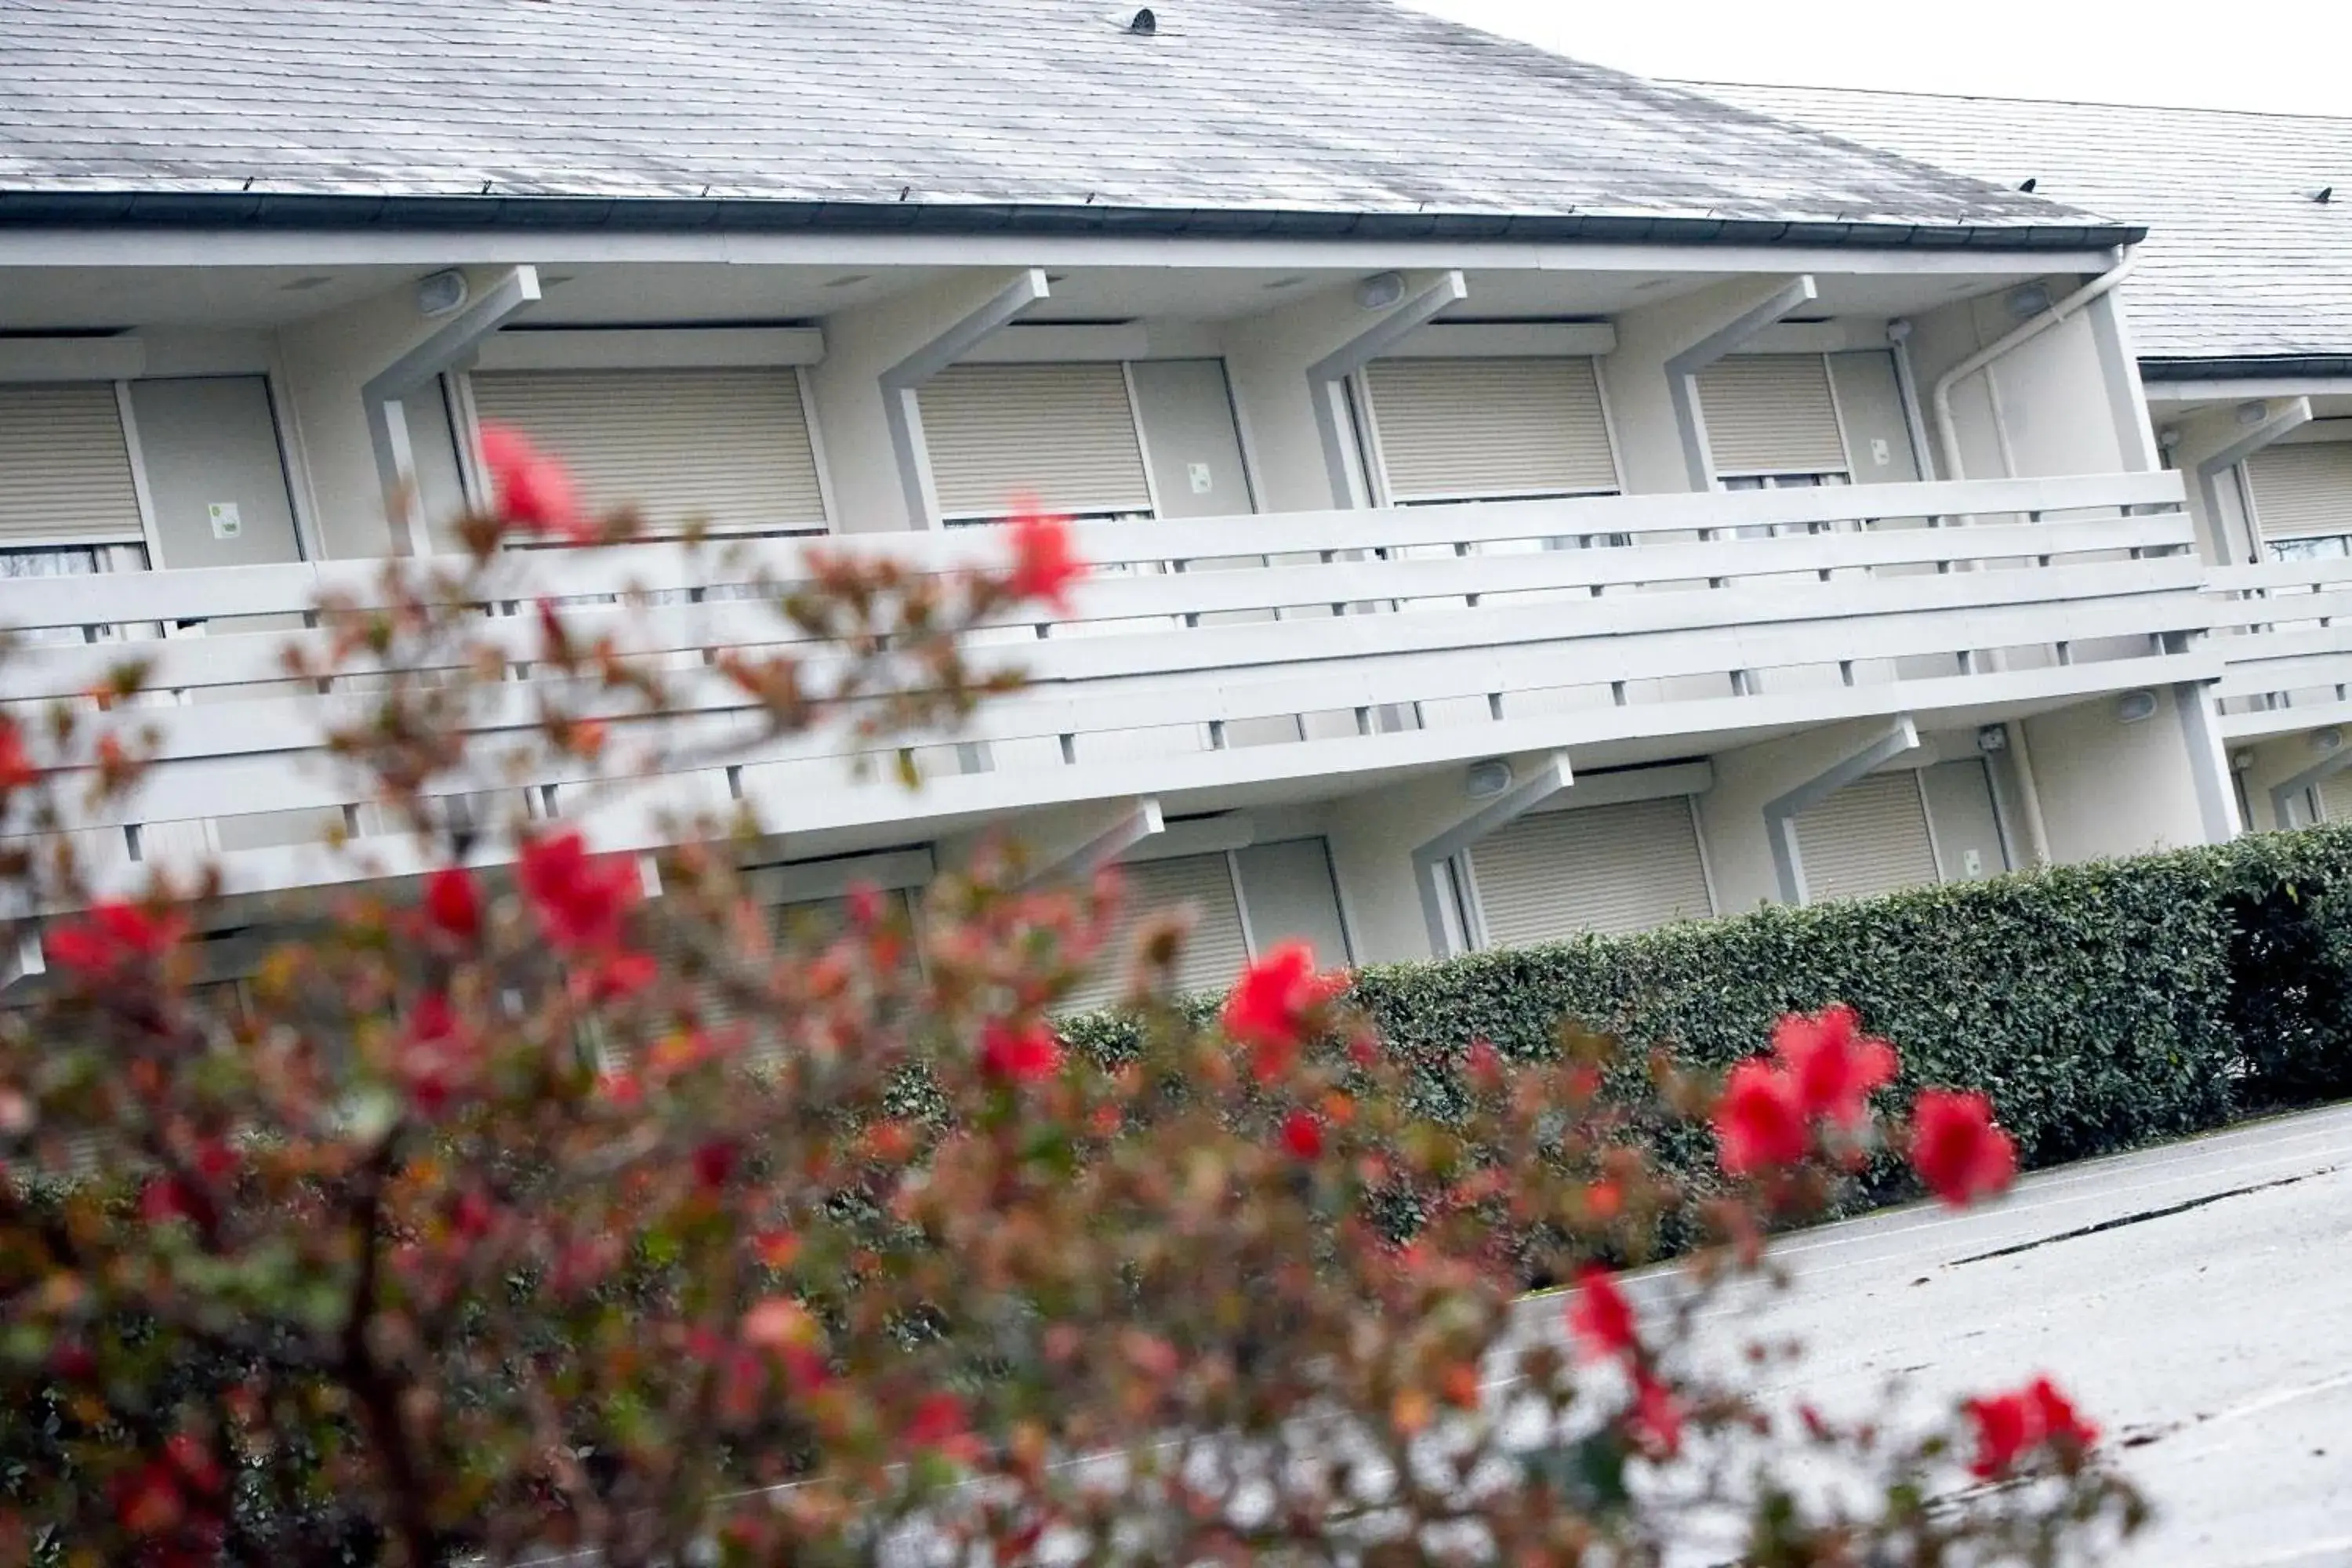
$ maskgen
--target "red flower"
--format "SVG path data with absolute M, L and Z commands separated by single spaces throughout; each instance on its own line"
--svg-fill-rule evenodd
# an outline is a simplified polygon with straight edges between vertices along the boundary
M 1720 1163 L 1727 1174 L 1739 1175 L 1772 1170 L 1802 1161 L 1811 1145 L 1808 1126 L 1797 1087 L 1790 1076 L 1762 1058 L 1750 1058 L 1734 1066 L 1713 1117 Z
M 411 1012 L 396 1069 L 416 1110 L 427 1118 L 439 1115 L 472 1074 L 473 1048 L 446 993 L 436 992 L 421 994 Z
M 1320 1156 L 1325 1146 L 1322 1122 L 1304 1110 L 1292 1110 L 1284 1120 L 1280 1131 L 1281 1142 L 1288 1153 L 1302 1161 L 1313 1161 Z
M 802 1249 L 802 1239 L 792 1230 L 780 1228 L 761 1233 L 753 1239 L 753 1249 L 762 1265 L 772 1269 L 787 1269 L 797 1260 Z
M 188 1486 L 201 1492 L 210 1493 L 218 1489 L 223 1480 L 223 1473 L 217 1462 L 201 1441 L 192 1434 L 180 1431 L 165 1440 L 164 1457 L 169 1465 Z
M 1990 1102 L 1982 1092 L 1932 1089 L 1921 1091 L 1914 1106 L 1910 1153 L 1911 1163 L 1931 1190 L 1948 1205 L 1959 1208 L 2006 1189 L 2017 1170 L 2016 1147 L 2008 1134 L 1993 1125 Z
M 1639 1349 L 1635 1313 L 1609 1269 L 1594 1263 L 1580 1270 L 1576 1291 L 1566 1311 L 1567 1325 L 1586 1353 L 1595 1359 L 1631 1354 Z
M 924 1397 L 910 1414 L 902 1434 L 908 1448 L 937 1451 L 965 1461 L 978 1455 L 979 1446 L 970 1430 L 968 1407 L 961 1395 L 942 1391 Z
M 1465 1055 L 1465 1066 L 1472 1082 L 1481 1089 L 1490 1090 L 1500 1085 L 1502 1075 L 1501 1059 L 1496 1047 L 1484 1037 L 1472 1040 Z
M 2078 1454 L 2096 1443 L 2098 1428 L 2083 1419 L 2073 1405 L 2046 1375 L 2016 1391 L 1967 1400 L 1962 1407 L 1976 1430 L 1977 1448 L 1969 1468 L 1979 1479 L 1991 1480 L 2008 1473 L 2028 1452 L 2048 1444 L 2068 1454 Z
M 601 1001 L 621 1000 L 650 988 L 658 978 L 659 968 L 656 960 L 648 954 L 624 952 L 613 954 L 598 963 L 588 978 L 588 989 L 594 999 Z
M 1809 1116 L 1822 1117 L 1848 1129 L 1858 1127 L 1866 1118 L 1868 1095 L 1892 1079 L 1898 1065 L 1896 1054 L 1885 1041 L 1861 1034 L 1856 1013 L 1841 1003 L 1810 1016 L 1790 1014 L 1780 1020 L 1773 1033 L 1773 1050 L 1796 1086 L 1799 1103 Z
M 691 1158 L 692 1168 L 698 1183 L 706 1188 L 716 1189 L 725 1185 L 733 1173 L 737 1163 L 737 1151 L 733 1143 L 715 1142 L 698 1146 Z
M 1346 984 L 1341 974 L 1317 974 L 1311 948 L 1303 942 L 1282 942 L 1245 969 L 1223 1006 L 1221 1022 L 1229 1037 L 1254 1049 L 1255 1074 L 1261 1083 L 1270 1083 L 1287 1072 L 1319 1009 Z
M 1049 1025 L 1035 1019 L 1016 1026 L 999 1020 L 990 1020 L 983 1031 L 980 1064 L 983 1075 L 996 1081 L 1024 1085 L 1051 1078 L 1060 1069 L 1062 1056 L 1060 1046 Z
M 183 1219 L 193 1221 L 199 1216 L 200 1202 L 185 1184 L 174 1177 L 161 1176 L 151 1178 L 142 1187 L 139 1203 L 141 1220 L 150 1225 L 162 1225 Z
M 2033 1401 L 2046 1441 L 2085 1450 L 2096 1444 L 2100 1434 L 2097 1426 L 2083 1418 L 2073 1404 L 2047 1376 L 2038 1376 L 2026 1390 Z
M 478 1191 L 468 1190 L 458 1196 L 451 1215 L 453 1227 L 461 1237 L 476 1240 L 488 1233 L 494 1221 L 495 1211 L 488 1199 Z
M 1682 1439 L 1683 1417 L 1680 1403 L 1669 1388 L 1645 1371 L 1635 1374 L 1635 1400 L 1625 1419 L 1626 1431 L 1644 1456 L 1654 1460 L 1670 1460 L 1678 1455 Z
M 625 914 L 642 893 L 642 884 L 634 862 L 625 856 L 590 856 L 578 831 L 567 830 L 554 835 L 529 839 L 521 847 L 519 879 L 546 935 L 560 951 L 610 950 L 620 945 Z
M 156 913 L 147 909 L 119 900 L 96 904 L 80 920 L 65 923 L 48 932 L 44 942 L 47 957 L 61 967 L 94 977 L 110 973 L 121 965 L 136 961 L 158 959 L 184 937 L 189 925 L 185 916 Z
M 472 875 L 461 867 L 446 867 L 435 870 L 426 880 L 424 904 L 428 918 L 436 928 L 452 936 L 469 941 L 478 933 L 480 918 L 479 900 Z
M 22 733 L 16 723 L 5 716 L 0 716 L 0 795 L 27 785 L 38 779 L 40 771 L 32 763 L 25 749 Z
M 125 1531 L 136 1537 L 157 1537 L 176 1529 L 186 1516 L 179 1479 L 168 1464 L 160 1459 L 152 1460 L 130 1475 L 120 1477 L 110 1486 L 117 1521 Z
M 525 435 L 503 425 L 486 423 L 480 428 L 480 451 L 492 480 L 497 510 L 508 521 L 529 528 L 551 531 L 579 543 L 594 538 L 593 525 L 582 512 L 572 480 L 562 465 L 538 449 Z
M 1008 592 L 1017 597 L 1041 599 L 1057 612 L 1067 612 L 1067 588 L 1086 574 L 1086 564 L 1072 554 L 1066 519 L 1045 514 L 1024 505 L 1011 521 L 1013 563 L 1004 584 Z

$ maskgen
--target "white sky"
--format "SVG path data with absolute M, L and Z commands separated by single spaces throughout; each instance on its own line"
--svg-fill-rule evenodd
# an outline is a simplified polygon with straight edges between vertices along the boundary
M 1907 0 L 1808 0 L 1797 5 L 1733 0 L 1404 0 L 1417 8 L 1533 42 L 1572 57 L 1653 77 L 2151 104 L 2352 116 L 2352 10 L 2337 0 L 2268 0 L 2242 6 L 2116 5 L 2111 0 L 1969 0 L 1934 5 Z

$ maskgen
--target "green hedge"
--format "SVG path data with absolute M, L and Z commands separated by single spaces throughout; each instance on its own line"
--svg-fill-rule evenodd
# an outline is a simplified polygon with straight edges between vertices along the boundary
M 1780 1015 L 1843 999 L 1901 1049 L 1907 1085 L 1959 1084 L 1990 1091 L 2030 1164 L 2075 1159 L 2211 1127 L 2245 1112 L 2352 1094 L 2352 1038 L 2344 1007 L 2352 964 L 2352 825 L 2250 837 L 2231 844 L 1794 909 L 1778 907 L 1625 937 L 1597 937 L 1432 963 L 1370 966 L 1356 976 L 1352 994 L 1392 1047 L 1421 1062 L 1429 1092 L 1444 1103 L 1465 1041 L 1484 1037 L 1512 1056 L 1552 1051 L 1563 1018 L 1716 1066 L 1760 1050 Z M 1132 1040 L 1133 1023 L 1111 1013 L 1067 1020 L 1072 1043 L 1117 1055 Z

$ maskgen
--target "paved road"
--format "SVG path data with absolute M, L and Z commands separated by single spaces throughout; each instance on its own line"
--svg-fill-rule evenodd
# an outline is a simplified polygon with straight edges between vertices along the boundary
M 1779 1251 L 1795 1273 L 1795 1290 L 1769 1307 L 1762 1322 L 1802 1336 L 1810 1353 L 1791 1380 L 1831 1407 L 1868 1401 L 1901 1373 L 1908 1399 L 1946 1407 L 1962 1393 L 2012 1385 L 2036 1371 L 2052 1372 L 2106 1428 L 2125 1466 L 2161 1510 L 2123 1561 L 2134 1568 L 2334 1568 L 2352 1564 L 2352 1106 L 2338 1106 L 2147 1152 L 2058 1169 L 2026 1180 L 2005 1202 L 1978 1214 L 1901 1210 L 1802 1235 Z

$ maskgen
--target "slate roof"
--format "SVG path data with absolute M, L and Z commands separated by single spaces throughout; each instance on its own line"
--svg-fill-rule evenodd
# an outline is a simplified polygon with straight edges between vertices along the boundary
M 2304 359 L 2330 374 L 2352 374 L 2352 119 L 1845 90 L 1710 84 L 1702 89 L 1721 99 L 2009 185 L 2034 178 L 2038 195 L 2148 226 L 2139 268 L 2126 288 L 2137 347 L 2151 363 L 2150 374 L 2258 373 Z M 2332 185 L 2334 199 L 2322 205 L 2311 194 Z
M 498 222 L 1118 227 L 1581 237 L 2053 246 L 2111 245 L 2124 237 L 2083 215 L 1727 107 L 1698 94 L 1565 59 L 1377 0 L 1160 0 L 1154 36 L 1129 33 L 1127 0 L 0 0 L 0 221 L 207 220 Z

